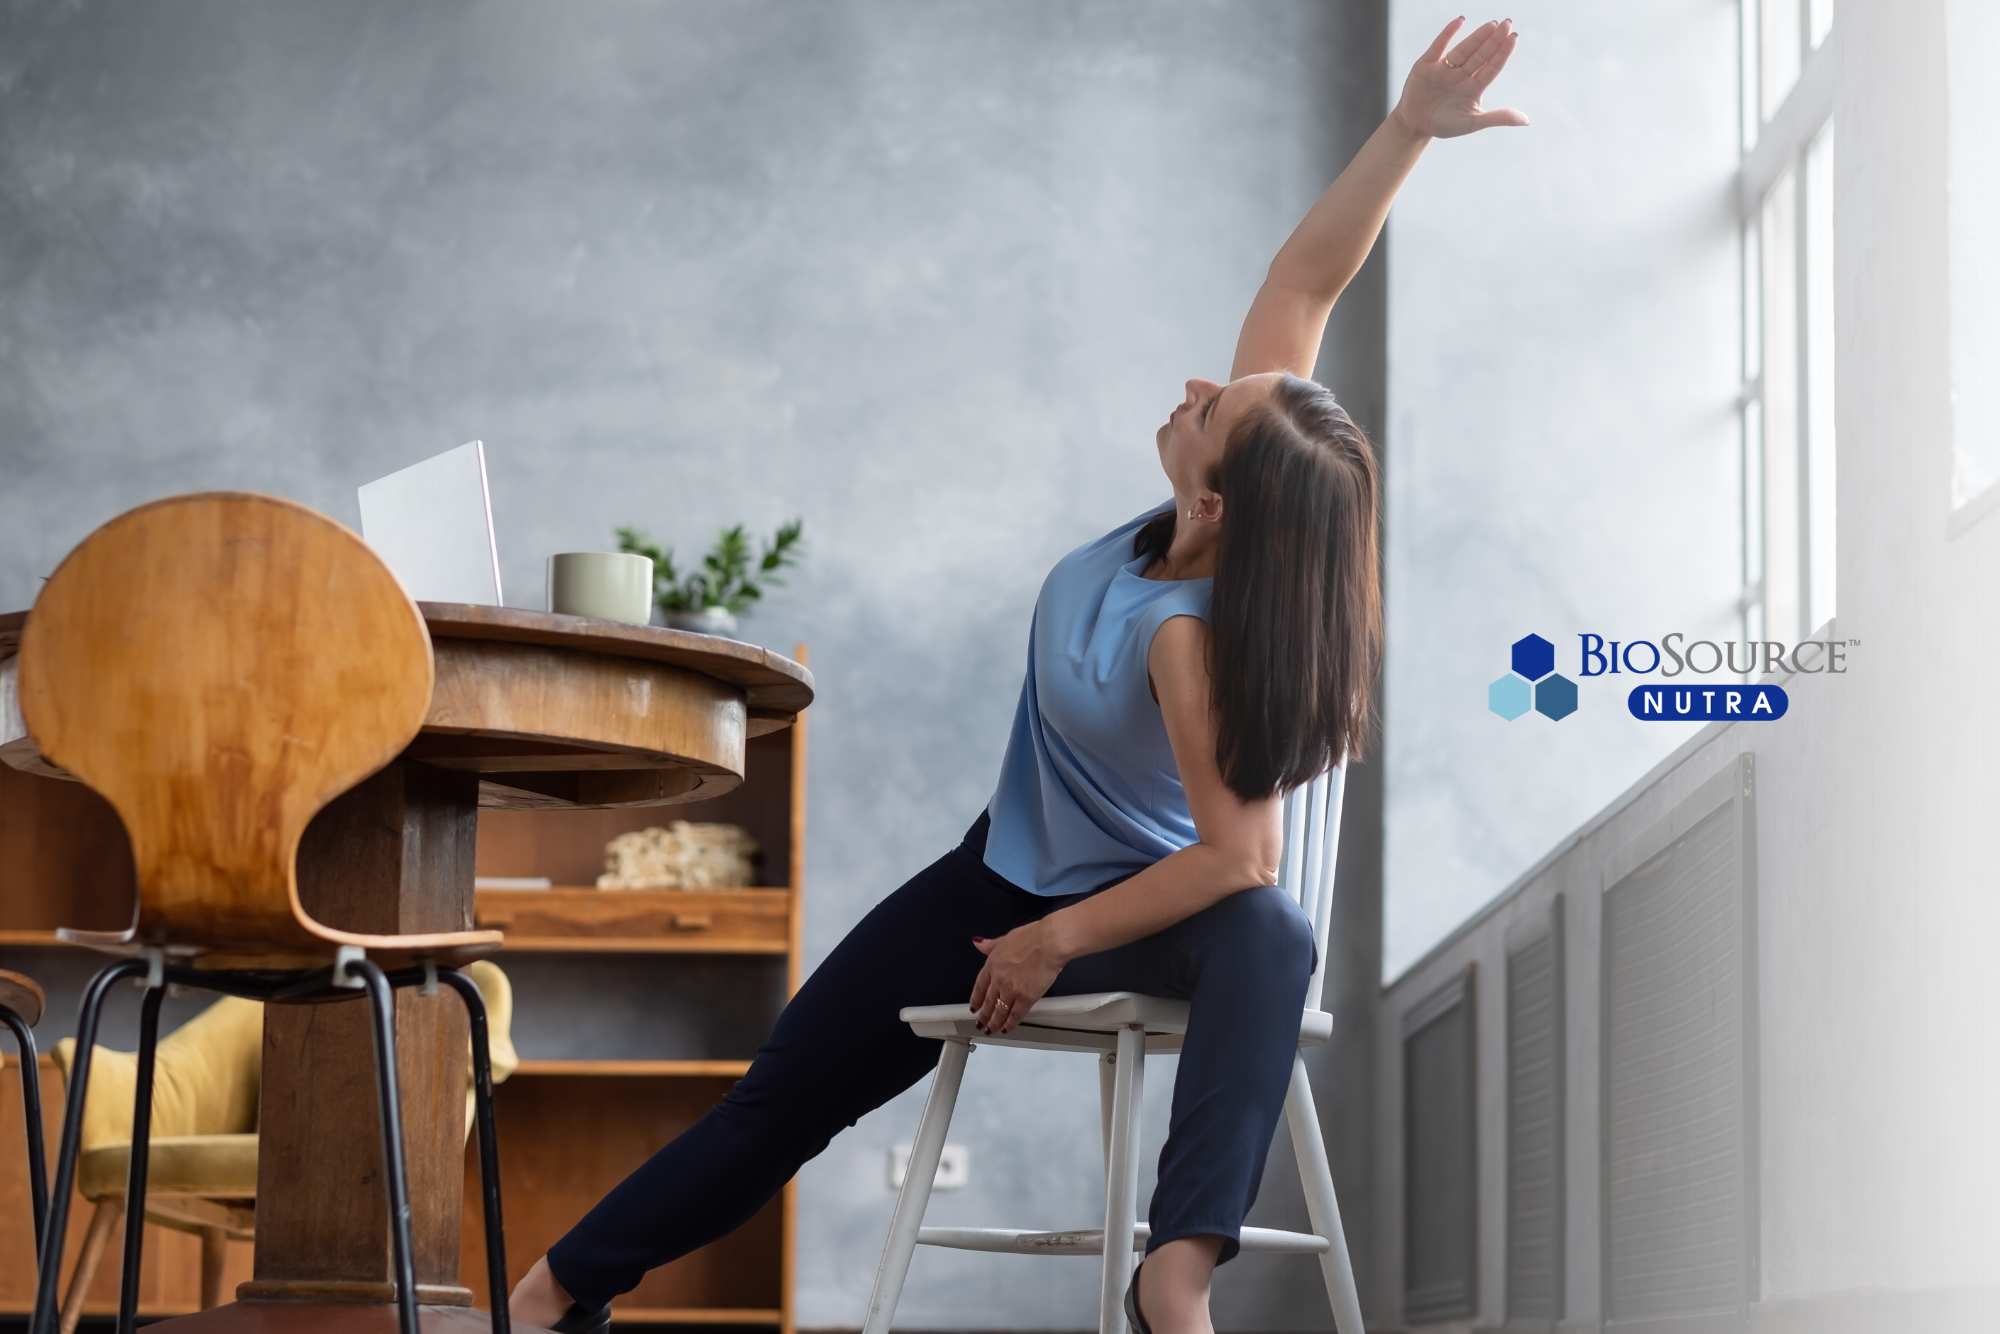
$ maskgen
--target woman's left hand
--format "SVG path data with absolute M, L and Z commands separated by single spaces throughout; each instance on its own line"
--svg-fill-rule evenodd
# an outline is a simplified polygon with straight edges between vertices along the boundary
M 979 1027 L 990 1033 L 1005 1033 L 1018 1026 L 1029 1010 L 1054 982 L 1063 965 L 1052 946 L 1050 931 L 1045 921 L 1022 926 L 997 939 L 974 937 L 973 945 L 988 957 L 976 980 L 969 1006 L 978 1016 Z
M 1526 126 L 1529 118 L 1516 109 L 1483 109 L 1479 98 L 1505 67 L 1519 39 L 1509 20 L 1485 22 L 1447 51 L 1446 47 L 1465 20 L 1456 19 L 1446 27 L 1411 70 L 1393 116 L 1413 133 L 1438 138 L 1456 137 L 1494 126 Z

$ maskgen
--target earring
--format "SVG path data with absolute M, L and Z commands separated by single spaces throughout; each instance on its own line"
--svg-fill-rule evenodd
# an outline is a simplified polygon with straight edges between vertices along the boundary
M 1196 518 L 1196 514 L 1194 509 L 1191 507 L 1187 513 L 1187 517 L 1190 521 L 1194 521 Z

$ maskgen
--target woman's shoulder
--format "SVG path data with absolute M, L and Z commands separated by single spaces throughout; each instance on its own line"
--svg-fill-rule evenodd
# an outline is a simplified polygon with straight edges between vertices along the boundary
M 1185 617 L 1201 623 L 1204 634 L 1210 618 L 1212 579 L 1202 578 L 1167 582 L 1163 591 L 1152 599 L 1148 616 L 1154 634 L 1175 619 Z

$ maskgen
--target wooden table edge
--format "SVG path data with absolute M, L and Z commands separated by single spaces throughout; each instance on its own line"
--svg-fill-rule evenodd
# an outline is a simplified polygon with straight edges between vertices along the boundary
M 748 707 L 757 714 L 793 716 L 813 701 L 816 683 L 809 669 L 789 658 L 755 644 L 679 630 L 515 608 L 421 601 L 417 603 L 433 638 L 531 643 L 657 662 L 698 672 L 744 689 Z M 29 614 L 25 610 L 0 613 L 0 660 L 15 655 Z

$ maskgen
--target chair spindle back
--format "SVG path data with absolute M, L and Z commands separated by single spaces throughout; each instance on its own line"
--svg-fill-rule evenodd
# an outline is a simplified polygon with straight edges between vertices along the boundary
M 1307 988 L 1306 1009 L 1320 1008 L 1329 953 L 1328 947 L 1341 813 L 1346 772 L 1344 762 L 1287 795 L 1284 800 L 1284 848 L 1280 864 L 1280 884 L 1292 893 L 1311 924 L 1319 961 Z

